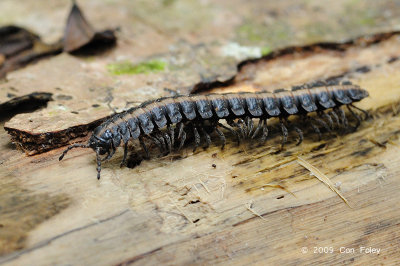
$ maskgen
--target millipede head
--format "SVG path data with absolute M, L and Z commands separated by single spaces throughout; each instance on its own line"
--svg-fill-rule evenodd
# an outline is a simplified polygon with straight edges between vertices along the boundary
M 63 152 L 59 158 L 60 162 L 64 157 L 71 149 L 78 148 L 89 148 L 93 149 L 96 153 L 97 170 L 98 174 L 97 173 L 97 178 L 100 179 L 101 165 L 101 159 L 100 155 L 109 154 L 110 154 L 110 150 L 113 150 L 113 146 L 111 137 L 112 137 L 107 129 L 105 135 L 104 133 L 102 137 L 99 137 L 94 134 L 92 135 L 87 144 L 81 144 L 79 143 L 71 145 L 63 151 Z M 109 138 L 108 135 L 110 135 L 111 136 Z

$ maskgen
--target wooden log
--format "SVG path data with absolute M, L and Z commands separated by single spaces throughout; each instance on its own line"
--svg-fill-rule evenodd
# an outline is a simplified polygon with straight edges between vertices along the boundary
M 215 92 L 259 89 L 263 87 L 270 89 L 343 74 L 350 80 L 368 90 L 370 97 L 358 105 L 371 113 L 374 118 L 363 122 L 357 131 L 332 137 L 327 134 L 319 142 L 316 135 L 307 131 L 303 145 L 295 146 L 294 133 L 283 152 L 278 152 L 281 140 L 276 128 L 265 145 L 250 141 L 237 146 L 233 137 L 229 136 L 227 145 L 223 151 L 216 145 L 195 152 L 189 147 L 165 157 L 151 159 L 132 169 L 118 166 L 123 156 L 120 149 L 110 162 L 104 162 L 101 181 L 96 180 L 95 157 L 91 150 L 72 150 L 62 162 L 57 161 L 63 147 L 33 156 L 27 156 L 10 144 L 10 139 L 3 127 L 11 115 L 2 117 L 0 135 L 0 262 L 7 265 L 48 264 L 195 264 L 228 263 L 241 264 L 350 263 L 394 263 L 398 261 L 400 211 L 398 207 L 400 180 L 399 136 L 400 66 L 398 37 L 367 47 L 359 46 L 344 52 L 325 51 L 306 54 L 293 54 L 271 61 L 259 61 L 251 72 L 244 68 L 230 87 L 216 88 Z M 48 108 L 31 115 L 36 118 L 55 110 L 60 102 L 74 111 L 89 103 L 83 120 L 89 122 L 112 113 L 107 104 L 123 109 L 130 100 L 143 100 L 163 95 L 162 85 L 172 83 L 176 73 L 171 73 L 171 80 L 162 80 L 153 91 L 133 91 L 127 100 L 129 84 L 141 89 L 151 78 L 161 77 L 157 75 L 121 77 L 115 91 L 120 97 L 101 102 L 101 113 L 91 106 L 111 92 L 106 85 L 112 84 L 113 79 L 102 71 L 97 72 L 96 64 L 90 65 L 88 73 L 75 76 L 72 70 L 82 60 L 63 55 L 10 75 L 16 77 L 33 76 L 34 84 L 55 89 L 57 82 L 65 82 L 67 94 L 76 97 L 73 87 L 81 86 L 83 97 L 74 104 L 62 97 L 49 104 Z M 297 162 L 299 156 L 326 175 L 349 202 L 349 206 L 335 193 Z M 51 72 L 52 64 L 57 65 L 68 61 L 66 74 L 83 79 L 61 80 L 62 75 L 40 82 L 40 65 Z M 17 78 L 7 81 L 1 88 L 14 84 L 18 88 L 27 88 L 27 82 Z M 156 35 L 147 28 L 145 39 Z M 354 71 L 365 65 L 369 66 L 369 71 Z M 186 84 L 196 84 L 195 79 L 191 75 Z M 56 111 L 57 118 L 52 122 L 62 119 L 62 112 Z M 40 123 L 41 128 L 46 128 L 46 123 Z M 94 86 L 99 94 L 91 90 Z

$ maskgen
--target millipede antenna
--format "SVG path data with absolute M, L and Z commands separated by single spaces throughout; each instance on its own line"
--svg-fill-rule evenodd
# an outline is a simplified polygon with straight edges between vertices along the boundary
M 67 149 L 64 150 L 62 154 L 59 158 L 59 161 L 61 161 L 67 153 L 69 151 L 72 149 L 77 148 L 89 148 L 89 145 L 87 144 L 72 144 L 74 145 L 70 145 Z

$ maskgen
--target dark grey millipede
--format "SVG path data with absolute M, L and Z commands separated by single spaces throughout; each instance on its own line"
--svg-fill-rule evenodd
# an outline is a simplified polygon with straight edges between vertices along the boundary
M 101 161 L 110 159 L 121 144 L 124 146 L 124 153 L 121 165 L 125 164 L 128 151 L 128 141 L 138 139 L 148 159 L 149 156 L 148 148 L 145 143 L 145 138 L 154 141 L 162 153 L 167 153 L 177 146 L 179 150 L 185 143 L 188 128 L 194 135 L 195 149 L 199 146 L 201 137 L 203 135 L 207 148 L 211 142 L 210 134 L 215 131 L 219 136 L 222 142 L 222 149 L 225 145 L 225 137 L 220 128 L 226 128 L 237 137 L 238 141 L 242 138 L 249 137 L 254 138 L 260 135 L 260 140 L 265 141 L 268 135 L 267 118 L 278 117 L 283 136 L 282 145 L 287 141 L 288 131 L 287 127 L 296 131 L 299 137 L 298 145 L 303 139 L 303 132 L 296 126 L 288 123 L 288 117 L 292 115 L 299 115 L 321 136 L 318 125 L 330 130 L 337 124 L 347 128 L 348 124 L 344 111 L 340 108 L 344 104 L 357 122 L 355 129 L 359 126 L 361 118 L 352 108 L 362 111 L 367 116 L 365 111 L 352 104 L 369 96 L 367 91 L 349 82 L 337 83 L 327 83 L 318 82 L 295 87 L 290 90 L 279 90 L 272 92 L 234 93 L 167 97 L 145 102 L 138 106 L 114 115 L 94 130 L 87 144 L 74 144 L 68 147 L 59 158 L 61 161 L 68 151 L 74 148 L 92 148 L 97 154 L 97 178 L 100 179 Z M 229 127 L 219 122 L 220 119 L 225 119 Z M 253 122 L 253 118 L 260 119 L 256 127 Z M 311 117 L 306 114 L 317 113 L 318 117 Z M 107 154 L 103 159 L 99 156 Z

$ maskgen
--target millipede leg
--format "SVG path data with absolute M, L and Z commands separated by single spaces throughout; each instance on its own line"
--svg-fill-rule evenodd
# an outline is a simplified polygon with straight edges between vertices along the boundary
M 164 133 L 164 137 L 166 144 L 166 153 L 171 153 L 172 151 L 172 144 L 171 139 L 168 133 Z
M 174 147 L 175 139 L 175 132 L 173 127 L 170 126 L 172 125 L 168 125 L 167 128 L 168 131 L 170 136 L 171 142 L 171 146 Z
M 195 146 L 193 150 L 194 153 L 195 151 L 200 144 L 200 136 L 196 127 L 194 126 L 193 125 L 193 130 L 195 141 Z
M 347 108 L 351 114 L 356 120 L 356 124 L 354 128 L 355 131 L 360 125 L 361 123 L 361 118 L 355 113 L 354 112 L 349 106 L 350 105 L 346 105 Z
M 116 147 L 115 149 L 114 145 L 112 145 L 111 150 L 112 151 L 108 153 L 107 157 L 106 157 L 101 161 L 106 161 L 110 159 L 115 153 L 116 151 Z
M 184 127 L 183 123 L 178 123 L 177 126 L 178 130 L 178 134 L 177 139 L 180 139 L 181 138 Z
M 307 120 L 309 124 L 310 124 L 314 131 L 315 132 L 318 134 L 318 138 L 320 142 L 322 138 L 322 136 L 320 130 L 313 122 L 311 118 L 309 116 L 305 116 L 306 122 Z
M 219 126 L 216 126 L 215 130 L 220 137 L 221 142 L 222 140 L 222 145 L 221 150 L 223 150 L 225 146 L 226 142 L 226 140 L 225 136 L 222 131 L 217 127 Z
M 343 124 L 344 128 L 347 128 L 348 127 L 348 123 L 347 119 L 343 110 L 340 107 L 336 109 L 336 111 L 338 114 L 342 124 Z
M 253 120 L 249 117 L 246 117 L 246 124 L 248 131 L 247 133 L 247 137 L 251 137 L 249 136 L 251 135 L 254 128 L 254 124 Z
M 238 145 L 240 144 L 240 136 L 238 132 L 231 128 L 227 127 L 224 125 L 218 122 L 217 121 L 217 125 L 225 129 L 229 130 L 232 134 L 236 136 Z M 227 120 L 227 122 L 231 127 L 233 122 L 234 121 L 228 120 Z
M 200 127 L 200 129 L 203 135 L 205 136 L 206 144 L 204 148 L 208 148 L 209 147 L 211 143 L 211 139 L 210 136 L 203 127 Z
M 288 131 L 282 119 L 280 119 L 280 124 L 283 138 L 282 139 L 282 143 L 281 147 L 283 150 L 284 145 L 287 141 L 288 135 Z
M 166 141 L 163 136 L 161 132 L 157 132 L 156 137 L 159 141 L 161 146 L 162 146 L 162 152 L 160 153 L 165 154 L 169 151 L 168 150 L 167 146 Z
M 340 126 L 340 122 L 339 118 L 335 112 L 331 111 L 330 112 L 329 110 L 328 115 L 334 119 L 332 120 L 336 120 L 334 121 L 338 126 L 339 128 Z
M 143 139 L 143 137 L 139 137 L 139 141 L 145 153 L 146 160 L 147 159 L 151 158 L 150 157 L 148 149 Z
M 334 128 L 334 124 L 332 119 L 331 116 L 330 116 L 324 112 L 322 111 L 323 112 L 319 113 L 320 116 L 328 122 L 328 126 L 332 129 Z
M 288 127 L 290 131 L 294 129 L 298 136 L 298 142 L 297 140 L 296 146 L 300 145 L 302 143 L 303 139 L 304 139 L 302 130 L 289 121 L 287 120 L 289 119 L 285 118 L 285 122 L 286 122 Z
M 233 128 L 238 128 L 240 133 L 238 133 L 239 139 L 240 137 L 244 138 L 244 131 L 242 127 L 237 123 L 232 120 L 227 120 L 228 125 L 229 125 Z M 240 144 L 240 139 L 239 142 Z
M 182 129 L 181 133 L 180 131 L 180 136 L 179 140 L 180 138 L 180 143 L 178 149 L 179 150 L 182 148 L 185 142 L 187 136 L 185 131 Z
M 321 141 L 322 137 L 322 135 L 319 128 L 313 123 L 310 121 L 310 124 L 313 129 L 316 134 L 317 132 L 318 138 L 318 140 Z
M 328 132 L 331 132 L 332 130 L 325 121 L 322 121 L 324 120 L 318 118 L 310 117 L 310 119 L 311 119 L 317 123 L 324 128 L 326 128 L 324 129 Z
M 122 161 L 120 165 L 120 167 L 124 166 L 126 163 L 127 156 L 128 150 L 128 142 L 127 142 L 125 143 L 124 144 L 124 152 Z
M 164 152 L 164 148 L 162 144 L 158 138 L 154 136 L 150 136 L 151 138 L 157 146 L 159 149 L 161 154 L 165 153 Z
M 238 124 L 240 128 L 241 133 L 243 138 L 246 138 L 248 130 L 247 131 L 247 127 L 243 119 L 239 118 L 238 120 Z
M 253 139 L 256 137 L 262 128 L 263 126 L 264 120 L 260 119 L 258 123 L 257 127 L 254 132 L 252 136 L 250 137 Z
M 365 115 L 365 119 L 368 119 L 370 117 L 369 113 L 365 110 L 362 109 L 358 107 L 353 105 L 354 104 L 350 104 L 350 106 L 360 111 Z
M 264 120 L 263 127 L 262 137 L 260 139 L 261 142 L 265 142 L 267 138 L 269 133 L 267 125 L 267 120 Z
M 319 128 L 314 124 L 311 122 L 310 121 L 311 126 L 315 132 L 316 132 L 318 136 L 318 140 L 321 141 L 322 137 L 322 135 Z
M 101 160 L 101 161 L 105 161 L 109 156 L 110 155 L 110 151 L 107 151 L 107 156 L 102 159 Z
M 303 139 L 304 139 L 302 130 L 296 126 L 293 126 L 293 129 L 297 132 L 299 139 L 297 143 L 296 142 L 296 146 L 300 145 L 302 143 Z

